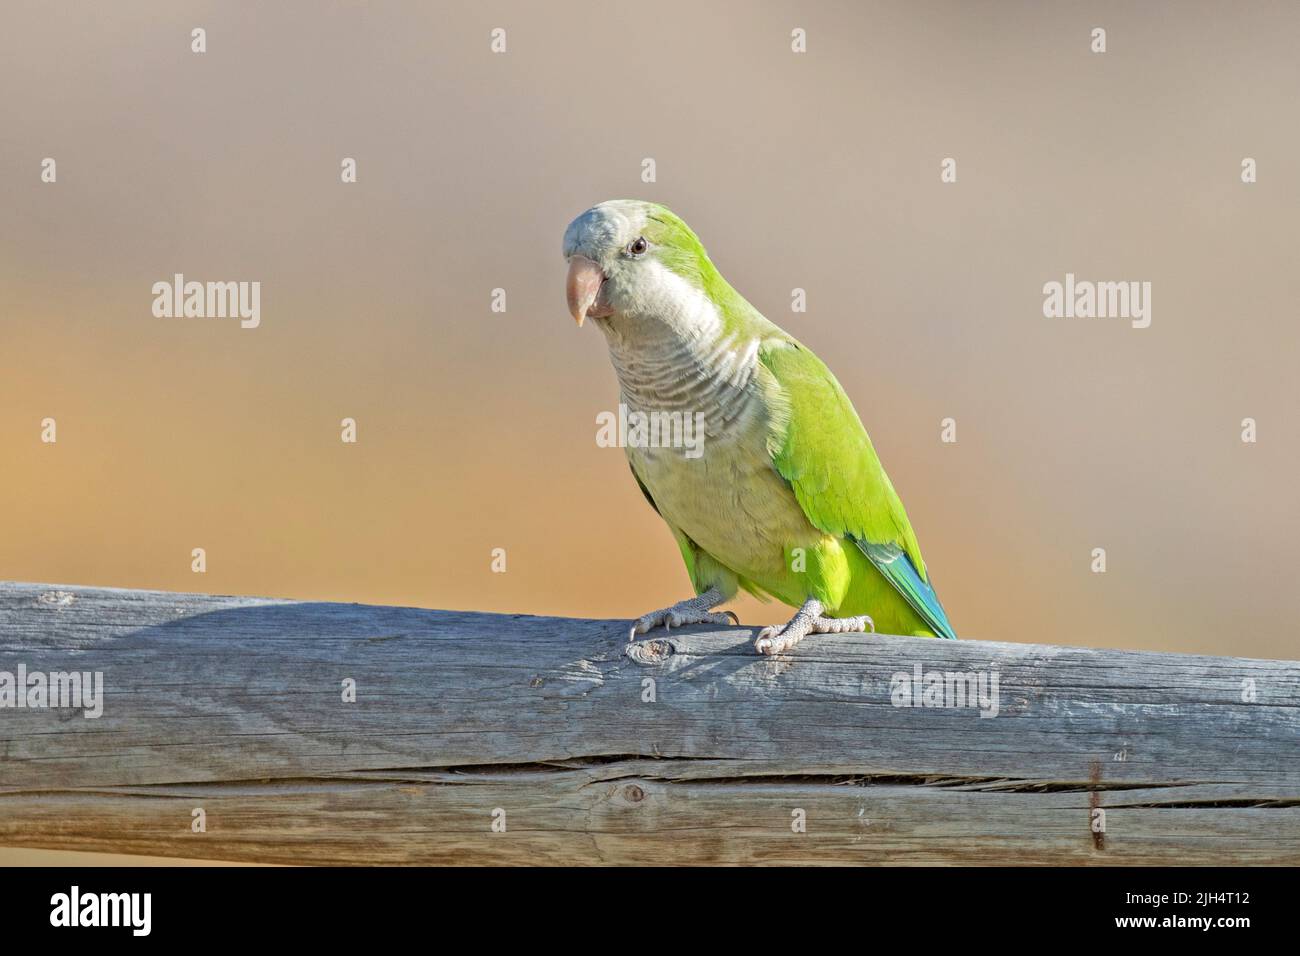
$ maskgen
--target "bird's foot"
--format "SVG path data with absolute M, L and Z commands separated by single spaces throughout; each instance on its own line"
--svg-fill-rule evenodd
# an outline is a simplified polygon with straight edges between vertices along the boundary
M 713 612 L 712 608 L 723 601 L 723 596 L 714 588 L 696 597 L 684 600 L 666 608 L 651 612 L 640 617 L 629 633 L 629 641 L 636 640 L 639 635 L 649 632 L 652 628 L 662 625 L 667 630 L 677 627 L 700 623 L 716 624 L 739 623 L 737 615 L 732 611 Z
M 786 652 L 809 634 L 841 633 L 874 631 L 874 621 L 867 615 L 845 618 L 833 618 L 822 616 L 823 605 L 814 599 L 809 599 L 786 625 L 764 627 L 758 634 L 753 645 L 759 654 L 774 655 Z
M 819 617 L 810 633 L 818 634 L 875 632 L 874 621 L 870 616 L 862 615 L 853 617 L 841 618 Z

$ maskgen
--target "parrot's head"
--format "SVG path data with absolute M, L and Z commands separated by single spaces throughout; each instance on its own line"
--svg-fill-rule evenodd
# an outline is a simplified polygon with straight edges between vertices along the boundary
M 566 287 L 569 310 L 579 326 L 590 316 L 609 335 L 621 336 L 654 327 L 699 334 L 693 326 L 715 315 L 714 292 L 728 288 L 710 261 L 698 238 L 685 222 L 662 205 L 636 200 L 610 200 L 589 208 L 570 223 L 564 234 L 563 253 L 569 267 Z

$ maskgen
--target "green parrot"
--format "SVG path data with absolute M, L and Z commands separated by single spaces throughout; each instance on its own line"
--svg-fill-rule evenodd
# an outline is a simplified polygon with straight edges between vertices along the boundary
M 687 223 L 660 204 L 614 199 L 588 209 L 567 226 L 563 241 L 569 310 L 580 327 L 588 317 L 605 335 L 627 413 L 696 425 L 701 431 L 690 448 L 673 447 L 673 442 L 625 441 L 625 450 L 636 482 L 676 539 L 697 596 L 642 616 L 631 629 L 630 640 L 656 627 L 725 622 L 733 615 L 714 611 L 743 588 L 761 598 L 774 597 L 799 610 L 785 625 L 761 629 L 754 643 L 759 653 L 781 654 L 809 634 L 873 631 L 954 639 L 956 635 L 936 595 L 907 515 L 851 402 L 829 369 L 815 354 L 762 315 L 726 282 Z

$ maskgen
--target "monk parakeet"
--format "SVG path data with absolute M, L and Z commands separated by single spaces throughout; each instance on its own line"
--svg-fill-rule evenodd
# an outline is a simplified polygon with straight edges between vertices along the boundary
M 615 199 L 590 208 L 571 222 L 564 233 L 568 307 L 580 327 L 588 317 L 605 335 L 628 417 L 702 424 L 702 437 L 687 450 L 664 441 L 627 440 L 624 447 L 636 482 L 676 539 L 697 596 L 642 616 L 631 630 L 631 639 L 656 627 L 728 621 L 714 610 L 742 588 L 760 597 L 773 596 L 799 610 L 785 625 L 762 629 L 754 643 L 759 653 L 781 654 L 809 634 L 881 630 L 891 633 L 956 639 L 933 587 L 908 518 L 848 397 L 827 367 L 814 353 L 762 315 L 725 281 L 686 222 L 658 203 Z

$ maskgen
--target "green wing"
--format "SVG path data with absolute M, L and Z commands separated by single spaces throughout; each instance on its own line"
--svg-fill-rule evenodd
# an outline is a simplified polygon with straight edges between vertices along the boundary
M 929 580 L 916 538 L 902 506 L 847 395 L 821 360 L 794 340 L 770 339 L 760 349 L 760 362 L 774 377 L 767 394 L 775 417 L 767 448 L 778 473 L 789 482 L 806 517 L 820 531 L 849 538 L 938 636 L 955 639 L 955 634 Z

